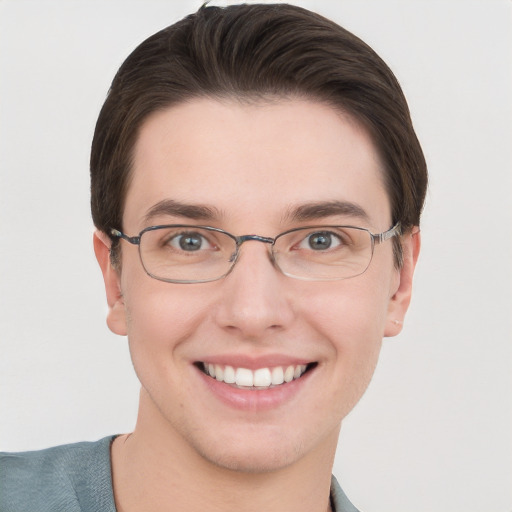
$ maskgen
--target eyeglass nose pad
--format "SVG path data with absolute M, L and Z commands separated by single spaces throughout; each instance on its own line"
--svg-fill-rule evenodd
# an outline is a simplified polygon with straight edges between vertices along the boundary
M 228 262 L 234 265 L 237 261 L 240 255 L 240 249 L 242 244 L 239 244 L 236 249 L 230 256 L 228 260 Z M 277 263 L 274 253 L 272 249 L 272 245 L 268 246 L 269 259 L 271 263 L 276 269 L 280 270 L 280 268 Z M 256 241 L 261 241 L 266 242 L 265 240 L 258 240 Z

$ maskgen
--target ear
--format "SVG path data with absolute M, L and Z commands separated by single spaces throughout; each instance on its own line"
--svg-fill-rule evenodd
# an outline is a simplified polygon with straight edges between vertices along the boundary
M 108 306 L 107 325 L 113 333 L 123 336 L 127 334 L 126 323 L 126 314 L 124 301 L 121 289 L 120 278 L 119 272 L 113 267 L 110 257 L 110 252 L 111 240 L 104 232 L 97 230 L 94 234 L 93 241 L 95 254 L 103 275 Z
M 399 272 L 399 281 L 395 292 L 391 298 L 388 307 L 388 311 L 386 324 L 384 332 L 384 337 L 390 337 L 398 335 L 402 330 L 404 319 L 410 303 L 412 291 L 413 276 L 420 250 L 421 242 L 420 232 L 418 227 L 414 227 L 410 233 L 402 237 L 403 257 L 403 264 Z

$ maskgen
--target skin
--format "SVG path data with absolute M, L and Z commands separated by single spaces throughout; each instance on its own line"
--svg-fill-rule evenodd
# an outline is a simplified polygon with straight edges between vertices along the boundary
M 177 510 L 290 510 L 327 511 L 330 477 L 341 422 L 363 394 L 375 369 L 383 337 L 398 335 L 410 300 L 413 272 L 419 249 L 419 235 L 404 235 L 404 266 L 399 270 L 394 266 L 391 241 L 376 246 L 371 264 L 364 274 L 343 281 L 311 282 L 284 277 L 271 263 L 267 245 L 256 242 L 245 243 L 235 269 L 221 281 L 197 284 L 171 284 L 152 279 L 143 270 L 136 247 L 122 241 L 122 271 L 110 266 L 108 237 L 98 231 L 94 240 L 96 255 L 103 272 L 109 306 L 108 325 L 116 334 L 127 335 L 134 367 L 142 385 L 138 419 L 134 434 L 116 439 L 112 453 L 115 496 L 119 511 L 164 510 L 172 502 Z M 379 233 L 391 227 L 390 207 L 382 178 L 382 166 L 370 137 L 354 120 L 320 103 L 297 98 L 243 103 L 233 100 L 197 99 L 151 115 L 143 125 L 135 147 L 133 177 L 127 195 L 122 230 L 132 237 L 149 225 L 169 223 L 209 224 L 237 235 L 254 234 L 273 237 L 285 230 L 309 224 L 353 224 Z M 317 363 L 295 392 L 272 408 L 262 408 L 256 399 L 250 408 L 241 409 L 225 404 L 204 383 L 206 378 L 193 363 L 230 357 L 296 359 Z M 301 204 L 347 200 L 362 207 L 366 216 L 332 215 L 301 221 L 290 219 L 288 213 Z M 161 214 L 146 220 L 149 209 L 166 198 L 190 205 L 205 205 L 216 212 L 215 218 L 197 219 Z

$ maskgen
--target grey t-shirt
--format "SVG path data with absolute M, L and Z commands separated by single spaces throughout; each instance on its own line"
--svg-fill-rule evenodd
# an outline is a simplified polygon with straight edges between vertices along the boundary
M 14 453 L 0 453 L 0 512 L 116 512 L 112 486 L 110 452 L 110 447 L 115 436 L 110 436 L 97 441 L 64 445 L 37 451 Z M 331 500 L 336 512 L 358 512 L 345 495 L 333 476 L 331 487 Z

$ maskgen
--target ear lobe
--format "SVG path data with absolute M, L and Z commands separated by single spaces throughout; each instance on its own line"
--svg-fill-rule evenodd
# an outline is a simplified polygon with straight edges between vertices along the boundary
M 414 227 L 410 233 L 402 237 L 403 257 L 403 265 L 399 272 L 399 281 L 398 286 L 389 303 L 388 309 L 387 320 L 384 332 L 384 337 L 390 337 L 398 335 L 402 330 L 404 319 L 410 303 L 412 291 L 413 276 L 420 250 L 421 242 L 420 232 L 418 227 Z
M 104 282 L 108 306 L 107 324 L 111 331 L 119 335 L 127 335 L 126 322 L 126 314 L 124 301 L 121 289 L 120 274 L 112 265 L 110 257 L 110 250 L 111 242 L 108 236 L 103 232 L 98 230 L 94 233 L 93 242 L 95 254 L 103 275 Z

